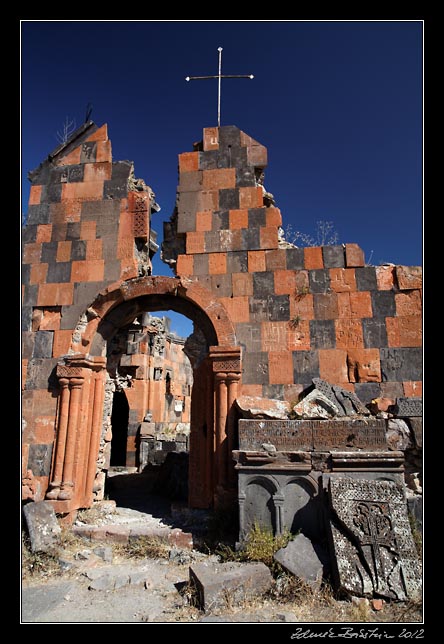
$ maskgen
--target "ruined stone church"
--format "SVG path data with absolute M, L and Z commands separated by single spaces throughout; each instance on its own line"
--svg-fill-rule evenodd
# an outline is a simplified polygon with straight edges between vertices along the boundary
M 241 536 L 256 518 L 278 533 L 286 527 L 316 536 L 322 528 L 322 497 L 329 493 L 338 526 L 349 520 L 340 516 L 341 498 L 361 498 L 360 513 L 381 511 L 408 531 L 397 509 L 406 476 L 406 445 L 417 457 L 422 446 L 421 402 L 422 363 L 421 268 L 389 265 L 365 266 L 363 250 L 356 244 L 299 248 L 285 241 L 282 232 L 282 215 L 262 183 L 267 161 L 267 148 L 234 126 L 205 128 L 202 140 L 180 155 L 176 209 L 164 226 L 162 258 L 173 269 L 170 277 L 153 275 L 151 260 L 158 247 L 150 216 L 159 209 L 152 189 L 136 175 L 132 162 L 113 160 L 107 125 L 99 127 L 90 121 L 80 128 L 29 174 L 31 185 L 27 222 L 23 232 L 23 465 L 23 498 L 28 501 L 49 500 L 58 514 L 65 517 L 103 497 L 113 438 L 112 410 L 119 396 L 128 426 L 123 448 L 125 464 L 140 465 L 144 452 L 135 446 L 143 442 L 147 422 L 176 422 L 189 423 L 189 507 L 197 508 L 238 506 Z M 154 353 L 158 329 L 152 327 L 156 311 L 180 312 L 194 322 L 194 334 L 176 350 L 187 355 L 189 380 L 173 378 L 174 347 L 169 354 L 170 366 Z M 416 572 L 411 553 L 404 540 L 404 588 L 405 596 Z M 345 481 L 359 481 L 353 492 Z

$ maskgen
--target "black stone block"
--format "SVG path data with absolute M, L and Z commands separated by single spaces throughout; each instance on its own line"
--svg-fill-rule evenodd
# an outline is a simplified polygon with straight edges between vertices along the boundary
M 26 285 L 24 291 L 24 297 L 21 305 L 25 307 L 30 306 L 35 306 L 37 301 L 38 288 L 38 284 L 34 284 L 30 285 Z
M 52 454 L 53 444 L 31 444 L 29 447 L 29 451 L 27 469 L 32 470 L 34 476 L 49 476 L 51 467 Z
M 243 272 L 248 272 L 248 259 L 246 251 L 236 251 L 232 252 L 227 252 L 227 274 Z
M 275 384 L 271 385 L 264 384 L 262 388 L 262 397 L 269 399 L 274 399 L 283 401 L 284 399 L 285 389 L 284 385 L 279 385 Z
M 246 250 L 260 250 L 260 233 L 259 228 L 250 228 L 241 230 L 242 240 L 242 247 Z
M 285 249 L 286 257 L 286 265 L 288 270 L 302 270 L 304 267 L 304 248 L 289 248 Z
M 368 291 L 377 290 L 377 286 L 376 271 L 375 267 L 356 267 L 355 270 L 356 283 L 358 291 Z
M 369 404 L 373 399 L 381 397 L 381 388 L 379 383 L 355 383 L 355 392 L 358 397 L 364 405 Z
M 57 388 L 56 367 L 58 358 L 49 359 L 41 358 L 34 358 L 29 361 L 27 370 L 26 389 L 38 389 L 51 390 Z
M 345 267 L 345 259 L 344 255 L 345 251 L 342 245 L 336 245 L 334 246 L 323 246 L 322 250 L 324 266 L 326 268 L 341 268 Z
M 330 349 L 336 347 L 336 342 L 335 325 L 334 320 L 309 320 L 310 332 L 310 346 L 316 349 Z
M 34 347 L 33 354 L 33 358 L 52 358 L 52 351 L 54 335 L 54 331 L 37 331 L 35 334 Z
M 385 319 L 369 318 L 362 319 L 364 346 L 366 348 L 376 348 L 387 347 L 388 342 L 385 321 Z M 373 295 L 377 293 L 376 292 L 371 294 Z
M 246 353 L 243 359 L 243 371 L 242 380 L 243 384 L 268 384 L 269 380 L 268 371 L 268 352 L 253 352 L 251 353 Z
M 269 319 L 271 321 L 289 321 L 290 315 L 290 301 L 288 295 L 276 295 L 272 296 L 269 296 L 269 312 L 270 310 Z
M 74 329 L 79 321 L 81 314 L 85 311 L 85 307 L 82 305 L 71 305 L 67 306 L 62 306 L 61 313 L 60 330 L 69 330 Z
M 120 201 L 108 200 L 106 201 L 86 201 L 82 203 L 81 216 L 81 221 L 106 221 L 109 223 L 117 222 L 118 224 L 120 213 Z
M 104 185 L 103 195 L 104 199 L 108 199 L 119 200 L 123 198 L 127 197 L 128 192 L 127 185 L 122 183 L 120 180 L 114 180 L 105 180 Z
M 54 262 L 49 264 L 48 269 L 46 283 L 66 283 L 70 282 L 71 276 L 71 262 Z
M 213 293 L 218 297 L 232 297 L 233 292 L 232 285 L 231 274 L 219 274 L 211 276 L 210 281 L 210 288 Z
M 213 231 L 220 230 L 229 230 L 229 211 L 216 211 L 213 216 L 212 229 Z
M 314 378 L 319 377 L 319 357 L 317 351 L 293 351 L 294 384 L 298 384 L 309 383 Z
M 237 168 L 236 173 L 236 187 L 255 187 L 256 183 L 254 168 L 250 166 L 242 167 L 242 166 Z
M 37 225 L 46 224 L 50 223 L 50 210 L 49 203 L 41 203 L 43 204 L 31 205 L 28 207 L 27 226 L 33 225 Z
M 140 425 L 140 422 L 136 421 L 129 421 L 128 424 L 128 433 L 127 431 L 128 436 L 137 436 Z
M 54 241 L 49 242 L 42 242 L 41 262 L 50 264 L 56 262 L 56 258 L 57 252 L 58 242 Z
M 91 163 L 96 161 L 97 142 L 84 142 L 82 145 L 80 163 Z
M 32 320 L 33 306 L 21 306 L 21 328 L 22 332 L 27 332 L 31 330 L 32 326 Z
M 57 203 L 61 202 L 62 188 L 63 184 L 59 183 L 51 183 L 46 185 L 42 186 L 41 201 L 43 203 Z
M 274 292 L 274 273 L 269 271 L 262 272 L 253 273 L 253 293 L 254 297 L 259 298 L 266 298 Z
M 201 170 L 218 169 L 219 152 L 218 150 L 212 150 L 208 151 L 199 152 L 199 169 Z
M 233 167 L 237 169 L 237 171 L 247 170 L 248 168 L 247 149 L 242 147 L 238 148 L 233 147 L 228 149 L 229 167 Z M 251 170 L 253 174 L 253 181 L 254 179 L 254 170 L 252 166 L 250 166 Z M 256 185 L 254 183 L 248 185 Z M 239 172 L 236 172 L 237 177 Z
M 25 285 L 29 284 L 30 278 L 30 270 L 31 266 L 28 264 L 23 264 L 21 268 L 21 284 Z
M 407 418 L 422 417 L 423 411 L 422 398 L 417 397 L 415 398 L 399 397 L 396 402 L 394 410 L 395 415 L 401 418 Z
M 83 163 L 78 165 L 74 165 L 69 167 L 68 170 L 68 182 L 72 183 L 73 182 L 82 182 L 84 177 L 84 167 Z
M 120 260 L 115 260 L 113 261 L 108 261 L 105 263 L 104 274 L 104 281 L 108 281 L 113 282 L 119 279 L 121 270 L 121 264 Z
M 71 247 L 71 260 L 86 260 L 86 241 L 82 240 L 73 240 Z
M 76 283 L 74 287 L 73 304 L 83 306 L 84 310 L 85 310 L 93 303 L 103 286 L 103 282 L 84 282 L 80 283 Z
M 380 358 L 382 381 L 422 381 L 422 350 L 419 346 L 418 348 L 380 348 Z
M 223 126 L 219 128 L 219 149 L 225 151 L 229 147 L 236 148 L 240 148 L 240 130 L 235 126 Z
M 208 266 L 208 254 L 193 254 L 194 260 L 194 271 L 193 271 L 195 275 L 208 275 L 209 271 Z
M 371 293 L 372 303 L 373 316 L 376 318 L 381 317 L 383 318 L 388 317 L 394 317 L 396 314 L 396 309 L 394 293 L 393 291 L 383 290 L 385 291 L 375 291 Z
M 221 189 L 219 192 L 219 208 L 222 210 L 239 209 L 239 189 Z
M 262 348 L 261 337 L 261 323 L 240 323 L 236 325 L 236 336 L 238 344 L 247 352 L 260 352 Z
M 330 289 L 330 280 L 329 271 L 326 269 L 318 269 L 314 270 L 309 270 L 309 287 L 311 293 L 327 293 Z
M 24 227 L 22 229 L 21 234 L 21 238 L 22 244 L 29 243 L 34 243 L 36 239 L 37 231 L 37 224 L 33 225 L 28 224 Z
M 26 359 L 28 360 L 32 358 L 34 347 L 35 334 L 31 331 L 23 331 L 22 334 L 22 359 Z
M 72 241 L 80 239 L 80 230 L 81 230 L 79 222 L 71 222 L 67 224 L 66 239 Z
M 112 163 L 112 169 L 111 182 L 120 182 L 122 186 L 126 187 L 130 175 L 133 168 L 133 164 L 128 161 L 120 161 Z
M 258 228 L 266 226 L 266 208 L 252 208 L 248 210 L 248 224 L 249 228 Z
M 53 224 L 52 228 L 51 237 L 51 242 L 63 241 L 66 240 L 67 226 L 67 224 Z

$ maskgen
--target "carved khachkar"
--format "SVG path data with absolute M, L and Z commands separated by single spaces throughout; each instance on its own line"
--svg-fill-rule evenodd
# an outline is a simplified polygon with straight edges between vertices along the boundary
M 381 596 L 403 601 L 421 594 L 421 566 L 415 547 L 408 519 L 406 502 L 403 487 L 399 484 L 392 481 L 377 481 L 343 478 L 330 478 L 329 491 L 330 503 L 333 514 L 330 524 L 337 579 L 340 589 L 349 593 L 368 596 Z

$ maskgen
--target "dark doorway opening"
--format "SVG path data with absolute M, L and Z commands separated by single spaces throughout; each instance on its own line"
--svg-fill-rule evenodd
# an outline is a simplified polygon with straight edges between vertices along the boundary
M 111 419 L 112 433 L 110 464 L 112 466 L 126 466 L 127 462 L 127 444 L 129 413 L 129 405 L 124 391 L 115 391 L 113 398 L 113 403 Z

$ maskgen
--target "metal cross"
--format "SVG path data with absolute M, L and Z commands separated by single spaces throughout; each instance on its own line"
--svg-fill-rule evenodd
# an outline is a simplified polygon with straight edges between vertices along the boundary
M 220 127 L 220 115 L 221 93 L 221 78 L 246 78 L 253 79 L 254 77 L 252 74 L 248 75 L 222 75 L 221 71 L 222 63 L 222 52 L 223 48 L 219 46 L 218 50 L 219 54 L 219 68 L 218 75 L 203 76 L 195 77 L 197 76 L 192 77 L 188 76 L 184 79 L 187 81 L 193 80 L 214 79 L 218 79 L 218 127 Z

